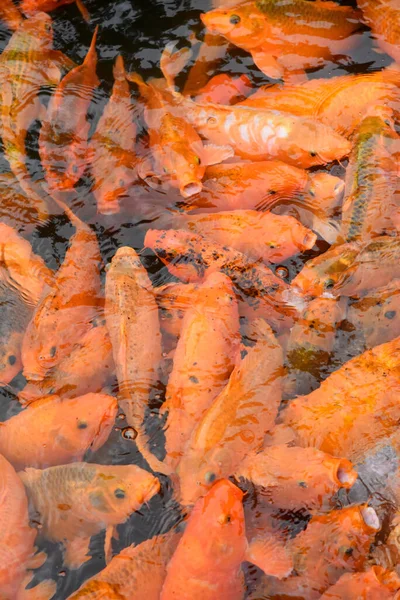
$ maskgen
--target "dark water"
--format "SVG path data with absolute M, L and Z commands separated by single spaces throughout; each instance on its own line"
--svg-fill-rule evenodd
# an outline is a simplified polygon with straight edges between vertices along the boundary
M 85 4 L 91 14 L 91 23 L 85 23 L 74 4 L 53 12 L 55 39 L 55 47 L 80 64 L 86 54 L 95 26 L 100 25 L 97 48 L 99 57 L 98 72 L 101 82 L 90 108 L 89 115 L 93 132 L 113 85 L 112 68 L 116 56 L 122 52 L 128 71 L 139 71 L 144 79 L 160 76 L 159 61 L 162 50 L 169 41 L 177 41 L 179 46 L 188 45 L 189 33 L 194 32 L 200 41 L 204 33 L 199 17 L 200 13 L 210 9 L 210 3 L 206 0 L 157 1 L 153 0 L 116 1 L 86 0 Z M 110 216 L 98 215 L 91 191 L 92 182 L 88 176 L 79 181 L 78 198 L 72 207 L 81 218 L 92 225 L 97 234 L 104 263 L 108 264 L 118 247 L 127 245 L 141 251 L 146 228 L 162 226 L 166 202 L 165 195 L 137 185 L 130 193 L 118 215 Z M 174 501 L 168 480 L 163 478 L 161 493 L 119 528 L 120 540 L 112 542 L 115 553 L 130 544 L 137 543 L 167 530 L 183 517 Z M 37 571 L 35 581 L 50 578 L 56 579 L 58 585 L 56 598 L 61 600 L 67 597 L 87 579 L 105 566 L 103 552 L 103 534 L 93 538 L 90 549 L 92 558 L 77 571 L 65 571 L 59 546 L 43 542 L 38 545 L 48 553 L 48 559 L 43 567 Z M 74 231 L 67 218 L 59 214 L 29 234 L 34 250 L 44 258 L 49 267 L 56 269 L 62 263 L 69 239 Z M 390 63 L 391 59 L 384 54 L 375 52 L 369 30 L 360 32 L 361 42 L 352 52 L 351 59 L 347 64 L 328 64 L 310 77 L 329 77 L 351 73 L 365 73 L 380 69 Z M 133 442 L 124 439 L 121 433 L 125 422 L 121 418 L 106 445 L 97 454 L 86 457 L 89 461 L 107 464 L 144 464 Z M 214 73 L 247 74 L 256 86 L 269 82 L 255 67 L 250 56 L 237 48 L 233 47 Z M 324 377 L 357 352 L 352 350 L 352 333 L 345 330 L 338 331 L 334 358 L 323 373 Z M 349 498 L 344 494 L 338 501 L 344 504 L 371 498 L 371 488 L 379 488 L 380 479 L 367 469 L 363 482 L 359 482 Z M 155 256 L 148 252 L 141 255 L 156 285 L 167 283 L 171 277 Z M 33 126 L 28 138 L 30 166 L 33 175 L 40 178 L 41 170 L 37 152 L 38 127 Z M 289 281 L 298 273 L 305 261 L 317 253 L 310 251 L 286 262 Z M 5 388 L 1 394 L 3 400 L 2 417 L 6 418 L 17 412 L 18 408 L 10 392 Z M 11 33 L 0 24 L 0 51 L 4 48 Z M 377 498 L 374 504 L 384 517 L 388 509 L 386 501 Z M 300 515 L 287 516 L 294 527 L 303 527 L 305 522 Z M 164 390 L 162 381 L 151 406 L 157 407 L 162 399 Z M 157 446 L 156 453 L 162 456 L 162 435 L 154 431 Z M 330 172 L 341 177 L 345 170 L 337 164 Z M 390 476 L 391 463 L 389 451 L 383 458 Z M 17 389 L 23 387 L 24 381 L 21 375 L 12 384 Z M 0 168 L 7 172 L 7 162 L 1 158 Z M 317 244 L 321 252 L 327 247 L 321 239 Z M 384 478 L 379 466 L 376 471 Z

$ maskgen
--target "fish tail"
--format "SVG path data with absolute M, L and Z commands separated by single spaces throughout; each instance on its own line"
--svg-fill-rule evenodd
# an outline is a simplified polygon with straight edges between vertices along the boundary
M 160 68 L 169 88 L 173 89 L 175 85 L 175 78 L 184 68 L 192 55 L 191 49 L 187 48 L 183 48 L 174 53 L 175 43 L 169 43 L 165 48 L 160 59 Z
M 95 69 L 97 64 L 97 58 L 96 45 L 99 26 L 96 26 L 88 52 L 86 56 L 83 64 L 92 68 Z
M 90 15 L 83 2 L 81 1 L 83 0 L 75 0 L 77 7 L 79 10 L 82 16 L 86 22 L 90 22 Z
M 118 55 L 115 62 L 113 69 L 113 75 L 115 80 L 118 81 L 125 81 L 127 77 L 125 69 L 124 62 L 122 55 Z

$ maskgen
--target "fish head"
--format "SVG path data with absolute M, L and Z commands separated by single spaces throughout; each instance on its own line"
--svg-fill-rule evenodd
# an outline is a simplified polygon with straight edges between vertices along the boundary
M 193 553 L 194 569 L 205 570 L 209 567 L 225 570 L 239 565 L 243 561 L 246 547 L 244 513 L 242 501 L 243 497 L 243 492 L 227 479 L 221 479 L 210 489 L 206 495 L 197 501 L 189 517 L 187 527 L 182 539 L 188 539 L 193 546 Z
M 315 210 L 322 210 L 325 216 L 331 216 L 334 212 L 336 208 L 340 206 L 343 200 L 345 185 L 344 181 L 337 177 L 326 173 L 311 173 L 309 179 L 309 184 L 307 187 L 305 195 L 311 208 L 315 208 Z
M 17 30 L 16 35 L 21 37 L 23 39 L 27 37 L 36 39 L 38 44 L 43 49 L 51 49 L 53 42 L 53 33 L 52 18 L 46 12 L 37 12 L 37 9 L 33 11 L 36 13 L 28 19 L 24 20 L 19 29 Z M 27 5 L 27 13 L 30 9 Z
M 158 493 L 160 486 L 159 480 L 148 472 L 134 465 L 99 466 L 94 479 L 87 490 L 86 499 L 87 509 L 93 512 L 95 518 L 101 520 L 109 525 L 116 525 L 125 521 L 130 515 L 141 507 L 143 503 L 148 503 L 154 495 Z
M 201 156 L 185 144 L 180 143 L 168 148 L 168 151 L 163 152 L 162 163 L 162 177 L 167 176 L 173 186 L 178 188 L 181 194 L 184 198 L 188 198 L 196 194 L 200 193 L 202 189 L 202 185 L 201 181 L 205 172 L 205 167 L 201 161 Z
M 344 137 L 335 132 L 335 130 L 330 127 L 320 123 L 314 119 L 305 119 L 298 117 L 293 124 L 291 128 L 291 134 L 287 138 L 287 145 L 286 150 L 291 159 L 296 161 L 297 165 L 305 168 L 329 163 L 340 159 L 348 155 L 351 149 L 351 143 Z
M 23 334 L 15 331 L 10 333 L 6 343 L 4 339 L 2 340 L 3 344 L 0 350 L 0 384 L 8 384 L 22 369 L 21 350 Z
M 227 7 L 210 11 L 202 14 L 200 18 L 205 26 L 210 32 L 219 34 L 225 37 L 231 42 L 239 46 L 244 46 L 248 49 L 258 46 L 265 38 L 266 32 L 266 20 L 264 16 L 256 7 L 254 2 L 247 2 L 231 7 Z
M 95 393 L 90 393 L 78 398 L 64 399 L 59 405 L 57 437 L 57 443 L 61 446 L 66 448 L 73 457 L 81 459 L 89 449 L 94 452 L 100 448 L 107 440 L 114 424 L 117 411 L 117 400 L 113 397 L 105 394 Z

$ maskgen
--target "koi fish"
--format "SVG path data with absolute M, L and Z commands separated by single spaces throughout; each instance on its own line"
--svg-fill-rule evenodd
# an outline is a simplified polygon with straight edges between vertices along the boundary
M 230 42 L 250 53 L 257 67 L 270 78 L 277 79 L 285 79 L 304 70 L 323 66 L 325 61 L 344 54 L 356 41 L 351 35 L 360 28 L 360 12 L 348 7 L 340 6 L 333 2 L 326 3 L 318 0 L 311 5 L 305 0 L 290 0 L 279 6 L 272 0 L 248 0 L 229 7 L 224 7 L 202 14 L 201 19 L 208 31 L 222 35 Z
M 137 432 L 136 443 L 143 456 L 154 471 L 164 472 L 166 468 L 148 448 L 148 439 L 144 429 L 145 414 L 151 389 L 158 380 L 158 370 L 162 359 L 160 326 L 157 306 L 151 282 L 147 273 L 134 249 L 129 247 L 120 247 L 114 256 L 107 272 L 105 290 L 105 310 L 106 324 L 111 340 L 120 396 L 119 402 L 126 415 L 127 422 Z
M 145 247 L 151 248 L 172 273 L 184 281 L 195 282 L 201 281 L 207 272 L 219 270 L 231 279 L 238 294 L 244 300 L 273 326 L 282 326 L 293 318 L 297 311 L 291 304 L 292 300 L 297 302 L 289 285 L 275 275 L 266 267 L 262 265 L 257 265 L 239 252 L 206 239 L 202 236 L 180 230 L 147 230 L 144 243 Z M 190 255 L 190 263 L 186 260 Z
M 53 284 L 42 297 L 36 308 L 25 334 L 22 347 L 22 360 L 25 377 L 29 380 L 42 381 L 49 370 L 59 364 L 62 359 L 69 355 L 72 349 L 91 328 L 93 319 L 97 316 L 100 292 L 100 280 L 99 269 L 101 258 L 96 234 L 60 201 L 56 200 L 77 230 L 71 238 L 63 263 L 55 275 Z
M 177 187 L 184 198 L 188 198 L 202 190 L 202 179 L 204 175 L 206 166 L 221 162 L 233 155 L 233 150 L 228 146 L 223 147 L 212 144 L 205 145 L 192 125 L 183 116 L 173 115 L 173 106 L 169 104 L 168 100 L 162 90 L 151 84 L 145 84 L 139 75 L 130 75 L 129 79 L 138 85 L 141 95 L 145 100 L 145 107 L 144 116 L 148 129 L 150 145 L 154 163 L 154 169 L 152 169 L 152 161 L 145 160 L 139 168 L 139 174 L 143 179 L 155 175 L 162 179 L 166 179 L 173 187 Z
M 135 144 L 137 129 L 133 119 L 134 106 L 131 101 L 130 89 L 126 77 L 123 58 L 120 54 L 116 60 L 113 71 L 114 77 L 114 84 L 111 97 L 103 112 L 89 145 L 89 151 L 91 155 L 91 169 L 95 181 L 93 192 L 97 202 L 98 213 L 107 214 L 113 214 L 118 213 L 120 200 L 126 193 L 136 178 L 135 168 L 137 161 L 135 153 Z
M 336 282 L 332 291 L 334 295 L 356 296 L 374 288 L 384 286 L 400 276 L 398 254 L 400 250 L 400 241 L 398 237 L 385 236 L 381 236 L 373 239 L 362 247 L 355 259 L 340 275 Z
M 285 445 L 267 446 L 259 453 L 252 452 L 248 454 L 235 470 L 236 480 L 241 478 L 251 481 L 258 491 L 257 497 L 259 501 L 280 509 L 295 510 L 302 508 L 309 510 L 318 510 L 332 508 L 332 497 L 341 489 L 350 489 L 357 479 L 357 474 L 349 460 L 337 458 L 313 448 L 292 447 Z
M 305 447 L 314 447 L 332 455 L 343 456 L 354 462 L 377 443 L 379 439 L 389 436 L 397 427 L 400 411 L 398 400 L 398 394 L 400 383 L 398 360 L 400 349 L 400 337 L 367 351 L 349 361 L 323 381 L 318 389 L 305 396 L 299 397 L 291 401 L 282 416 L 282 422 L 294 431 L 296 444 Z
M 334 510 L 326 515 L 314 516 L 308 524 L 306 529 L 297 535 L 289 544 L 294 560 L 294 568 L 296 574 L 281 582 L 276 579 L 268 578 L 268 593 L 273 597 L 281 594 L 286 597 L 307 600 L 316 600 L 345 573 L 360 571 L 366 566 L 367 553 L 380 527 L 380 521 L 374 509 L 366 505 L 355 505 L 338 510 Z
M 196 103 L 213 103 L 226 105 L 233 104 L 243 101 L 250 91 L 252 89 L 250 79 L 244 74 L 234 78 L 225 73 L 215 76 L 208 81 L 206 85 L 199 90 L 194 98 Z
M 41 535 L 54 542 L 62 542 L 65 549 L 64 564 L 72 569 L 77 568 L 90 558 L 87 554 L 89 547 L 90 537 L 107 528 L 105 548 L 108 557 L 114 528 L 125 521 L 134 512 L 158 493 L 160 486 L 158 479 L 135 465 L 115 465 L 109 466 L 77 462 L 71 464 L 51 467 L 44 470 L 28 468 L 18 473 L 26 489 L 28 497 L 37 513 L 41 526 Z
M 181 334 L 174 356 L 173 366 L 166 392 L 166 399 L 161 411 L 168 412 L 165 435 L 166 439 L 166 462 L 174 469 L 181 457 L 192 432 L 200 421 L 208 408 L 227 382 L 232 371 L 239 352 L 239 319 L 237 303 L 234 296 L 231 282 L 227 276 L 217 272 L 208 275 L 195 296 L 192 307 L 188 309 L 183 320 Z
M 34 121 L 42 117 L 44 109 L 39 100 L 40 89 L 47 85 L 57 85 L 60 81 L 62 69 L 70 69 L 73 63 L 59 52 L 52 49 L 53 30 L 51 18 L 46 14 L 41 12 L 28 19 L 23 21 L 17 31 L 14 33 L 0 57 L 0 75 L 2 83 L 0 93 L 1 110 L 0 115 L 1 138 L 3 143 L 5 156 L 22 189 L 28 197 L 31 205 L 37 210 L 39 219 L 44 220 L 48 215 L 48 203 L 50 199 L 40 187 L 32 180 L 27 168 L 25 140 L 27 132 Z
M 73 348 L 70 354 L 64 357 L 57 366 L 52 369 L 42 381 L 30 381 L 19 394 L 19 399 L 22 404 L 28 403 L 48 395 L 57 395 L 63 398 L 72 398 L 92 392 L 100 392 L 104 386 L 111 378 L 114 372 L 114 367 L 111 343 L 106 326 L 102 325 L 90 329 Z
M 0 19 L 6 24 L 9 29 L 13 31 L 17 30 L 23 21 L 21 13 L 15 5 L 13 0 L 4 0 L 0 8 Z
M 359 241 L 366 242 L 370 239 L 395 228 L 391 216 L 397 209 L 395 199 L 398 166 L 391 146 L 399 143 L 400 139 L 394 130 L 380 117 L 365 117 L 361 123 L 356 134 L 353 148 L 346 173 L 346 192 L 342 212 L 342 235 L 345 241 Z
M 83 583 L 78 591 L 69 596 L 69 600 L 128 600 L 133 597 L 137 600 L 158 600 L 166 575 L 166 568 L 175 550 L 181 536 L 173 531 L 166 534 L 156 536 L 137 545 L 126 548 L 113 558 L 106 568 Z
M 265 433 L 274 426 L 282 394 L 283 362 L 282 350 L 273 333 L 265 322 L 258 320 L 253 326 L 257 335 L 255 345 L 248 349 L 247 354 L 233 370 L 227 385 L 215 399 L 195 427 L 177 469 L 179 477 L 179 499 L 182 504 L 190 505 L 207 492 L 215 481 L 225 478 L 233 474 L 238 466 L 248 454 L 262 446 Z
M 25 592 L 25 587 L 31 578 L 30 574 L 26 577 L 27 569 L 40 566 L 41 556 L 34 556 L 34 543 L 37 531 L 29 526 L 28 502 L 24 487 L 14 469 L 4 457 L 0 455 L 0 470 L 1 474 L 0 485 L 0 533 L 2 541 L 1 548 L 0 577 L 0 593 L 4 599 L 13 598 L 20 600 L 30 598 L 29 594 L 38 594 L 37 598 L 50 598 L 55 594 L 56 584 L 50 581 L 44 581 L 36 587 Z
M 310 249 L 314 246 L 317 236 L 292 217 L 276 215 L 268 212 L 264 213 L 248 210 L 236 210 L 207 214 L 191 215 L 177 220 L 177 226 L 192 232 L 205 236 L 222 245 L 228 246 L 242 253 L 257 262 L 262 261 L 266 263 L 283 261 L 297 253 Z
M 400 10 L 396 0 L 378 0 L 374 1 L 368 0 L 358 0 L 357 3 L 362 12 L 365 22 L 371 29 L 378 44 L 383 51 L 388 54 L 398 63 L 400 62 L 400 48 L 399 44 L 400 22 Z
M 54 277 L 52 271 L 45 264 L 44 260 L 39 256 L 34 254 L 30 243 L 24 239 L 11 227 L 3 223 L 0 223 L 0 281 L 14 292 L 18 292 L 27 304 L 32 307 L 37 305 L 47 287 L 52 285 Z
M 198 104 L 183 96 L 174 90 L 174 74 L 185 56 L 185 52 L 177 53 L 180 60 L 174 58 L 173 47 L 168 45 L 161 56 L 160 66 L 166 80 L 167 90 L 163 90 L 164 96 L 168 93 L 177 113 L 189 121 L 200 135 L 213 143 L 228 145 L 234 149 L 236 155 L 255 161 L 275 159 L 304 168 L 328 163 L 348 155 L 351 149 L 349 141 L 335 132 L 332 128 L 321 123 L 314 119 L 298 117 L 275 111 L 260 110 L 245 106 L 224 106 L 216 104 Z
M 63 5 L 71 4 L 76 2 L 77 7 L 86 21 L 90 21 L 90 16 L 82 1 L 83 0 L 22 0 L 20 7 L 22 11 L 29 17 L 37 13 L 38 11 L 49 12 L 58 8 Z
M 332 247 L 326 252 L 307 262 L 299 273 L 292 281 L 292 287 L 299 291 L 299 293 L 305 296 L 320 296 L 326 292 L 331 292 L 342 276 L 356 260 L 361 249 L 357 244 L 353 242 Z
M 347 313 L 346 318 L 355 328 L 357 332 L 360 332 L 367 349 L 372 348 L 376 346 L 390 341 L 400 335 L 400 282 L 396 278 L 394 281 L 385 286 L 371 290 L 363 297 L 353 302 L 349 307 Z
M 93 96 L 94 91 L 100 83 L 96 74 L 97 60 L 96 45 L 98 28 L 96 28 L 90 47 L 83 63 L 73 69 L 62 79 L 50 100 L 45 117 L 42 123 L 39 138 L 39 152 L 46 178 L 50 191 L 72 191 L 86 169 L 88 154 L 88 137 L 90 126 L 87 120 L 87 111 Z
M 88 450 L 96 451 L 106 442 L 113 426 L 117 412 L 117 403 L 115 398 L 109 395 L 92 393 L 80 397 L 65 399 L 58 396 L 49 396 L 34 401 L 23 411 L 0 424 L 0 452 L 18 470 L 28 467 L 42 468 L 82 460 Z M 24 445 L 21 444 L 21 436 L 24 436 Z
M 11 289 L 1 281 L 0 284 L 0 385 L 8 384 L 22 369 L 21 350 L 24 333 L 33 313 L 33 307 L 28 306 L 22 299 L 19 293 Z
M 398 116 L 400 107 L 399 102 L 399 96 L 400 70 L 393 65 L 376 73 L 358 74 L 353 74 L 325 79 L 314 79 L 295 84 L 279 84 L 262 86 L 239 105 L 279 111 L 305 117 L 313 117 L 332 128 L 338 133 L 347 137 L 351 136 L 367 114 L 373 116 L 376 109 L 384 106 L 388 112 Z
M 361 598 L 365 598 L 365 600 L 395 600 L 396 596 L 400 589 L 400 580 L 395 572 L 387 571 L 379 566 L 373 566 L 363 573 L 349 573 L 342 575 L 335 585 L 331 587 L 322 595 L 320 600 L 343 600 Z

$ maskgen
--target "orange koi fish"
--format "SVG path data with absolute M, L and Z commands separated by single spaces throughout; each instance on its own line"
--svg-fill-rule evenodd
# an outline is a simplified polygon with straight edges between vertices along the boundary
M 29 468 L 19 473 L 27 492 L 28 498 L 39 515 L 42 535 L 51 541 L 62 542 L 65 549 L 64 564 L 72 569 L 77 568 L 84 562 L 90 559 L 88 555 L 90 537 L 107 528 L 105 547 L 107 557 L 109 555 L 112 535 L 115 527 L 123 522 L 144 503 L 148 502 L 159 491 L 160 485 L 158 480 L 148 472 L 134 465 L 115 465 L 109 466 L 77 462 L 71 464 L 51 467 L 44 470 Z
M 396 0 L 357 0 L 358 7 L 361 9 L 365 22 L 371 29 L 378 44 L 383 51 L 388 54 L 398 63 L 400 62 L 400 46 L 399 42 L 400 24 L 400 8 Z
M 42 381 L 30 381 L 19 394 L 19 399 L 22 404 L 28 403 L 48 395 L 57 395 L 65 399 L 84 395 L 90 392 L 100 392 L 105 384 L 112 378 L 114 371 L 114 366 L 111 343 L 107 328 L 103 325 L 90 329 L 73 348 L 70 354 L 64 357 L 46 376 Z
M 296 289 L 303 295 L 318 297 L 325 292 L 331 292 L 341 277 L 355 261 L 360 251 L 360 247 L 354 242 L 333 247 L 324 253 L 311 260 L 306 263 L 301 271 L 292 281 L 292 287 Z
M 97 61 L 96 44 L 98 28 L 96 28 L 89 50 L 82 65 L 75 67 L 63 78 L 50 100 L 40 133 L 39 140 L 39 152 L 46 178 L 50 191 L 73 191 L 74 186 L 82 176 L 87 166 L 89 124 L 87 120 L 87 111 L 93 96 L 94 91 L 100 83 L 96 74 Z
M 11 227 L 3 223 L 0 223 L 0 280 L 12 290 L 18 292 L 28 305 L 36 306 L 47 286 L 51 286 L 53 282 L 53 274 L 51 270 L 47 268 L 42 258 L 38 255 L 34 254 L 30 243 L 24 239 Z
M 374 509 L 366 505 L 355 505 L 331 512 L 326 515 L 314 516 L 308 524 L 307 528 L 295 537 L 290 544 L 290 549 L 293 554 L 295 574 L 282 582 L 268 577 L 268 592 L 273 598 L 281 595 L 287 598 L 296 598 L 296 600 L 319 600 L 322 594 L 340 578 L 345 573 L 363 570 L 366 565 L 368 551 L 380 527 L 379 519 Z
M 225 73 L 215 76 L 210 79 L 205 86 L 198 91 L 195 97 L 195 101 L 198 103 L 213 103 L 227 105 L 232 105 L 244 100 L 245 97 L 250 93 L 251 87 L 250 79 L 244 74 L 234 78 Z
M 53 284 L 40 300 L 25 334 L 22 347 L 22 360 L 25 377 L 30 380 L 42 381 L 49 370 L 59 364 L 62 359 L 69 355 L 73 347 L 92 326 L 93 319 L 97 316 L 100 292 L 100 280 L 99 269 L 101 262 L 100 251 L 95 233 L 61 202 L 57 200 L 77 230 L 71 238 L 63 263 L 55 275 Z
M 191 215 L 177 220 L 177 225 L 192 232 L 205 236 L 222 245 L 228 246 L 242 253 L 257 262 L 262 261 L 266 263 L 283 261 L 297 253 L 310 249 L 314 246 L 317 237 L 312 231 L 302 226 L 294 217 L 277 215 L 268 212 L 264 213 L 250 210 L 236 210 L 207 214 Z
M 0 19 L 6 24 L 9 29 L 13 31 L 17 30 L 23 21 L 21 13 L 15 5 L 13 0 L 3 0 L 2 4 L 0 7 Z
M 221 480 L 211 488 L 206 497 L 198 500 L 189 517 L 186 529 L 167 568 L 167 575 L 159 600 L 172 600 L 178 598 L 182 600 L 242 600 L 244 593 L 244 578 L 240 566 L 245 557 L 247 543 L 245 535 L 245 529 L 241 490 L 227 480 Z
M 136 546 L 131 546 L 122 550 L 118 555 L 114 556 L 110 563 L 102 571 L 83 583 L 78 591 L 69 596 L 69 600 L 129 600 L 133 598 L 137 600 L 159 600 L 161 591 L 166 575 L 166 568 L 175 550 L 181 535 L 173 532 L 157 536 L 143 542 Z
M 136 127 L 133 118 L 134 109 L 131 99 L 129 84 L 126 79 L 123 57 L 118 55 L 113 71 L 115 81 L 111 97 L 103 112 L 89 145 L 91 156 L 91 169 L 95 181 L 93 192 L 97 202 L 98 212 L 105 214 L 114 214 L 119 212 L 119 201 L 126 193 L 136 178 L 135 166 L 137 161 L 135 153 Z
M 245 257 L 242 253 L 212 242 L 197 234 L 190 233 L 180 230 L 147 230 L 144 245 L 152 249 L 173 274 L 185 281 L 196 282 L 201 281 L 207 272 L 219 270 L 230 277 L 239 296 L 258 312 L 260 317 L 264 317 L 271 325 L 282 326 L 295 315 L 297 311 L 291 303 L 299 300 L 292 293 L 291 287 L 281 279 L 277 277 L 265 266 L 256 264 Z
M 62 399 L 58 396 L 50 396 L 34 401 L 24 410 L 0 425 L 0 451 L 18 471 L 26 467 L 43 468 L 71 462 L 82 459 L 88 450 L 96 451 L 106 442 L 113 426 L 117 412 L 117 404 L 116 399 L 109 395 L 92 393 L 77 398 L 69 399 Z M 24 439 L 25 444 L 21 445 L 21 435 Z
M 283 422 L 295 432 L 295 439 L 297 444 L 304 447 L 313 447 L 337 456 L 343 456 L 354 462 L 361 457 L 382 438 L 389 436 L 397 427 L 400 411 L 398 400 L 400 385 L 399 359 L 400 353 L 400 337 L 376 347 L 350 360 L 321 383 L 319 388 L 307 395 L 292 400 L 282 416 Z
M 365 243 L 370 239 L 395 228 L 391 216 L 398 211 L 395 198 L 396 187 L 398 178 L 398 167 L 393 148 L 395 144 L 399 145 L 400 138 L 393 129 L 379 116 L 365 118 L 361 123 L 355 135 L 354 144 L 346 174 L 346 192 L 342 212 L 342 236 L 345 241 L 361 241 Z
M 192 504 L 201 496 L 207 492 L 215 481 L 232 475 L 245 457 L 254 450 L 262 447 L 265 433 L 274 426 L 282 394 L 283 360 L 282 350 L 273 333 L 265 322 L 257 320 L 253 326 L 257 335 L 255 345 L 249 349 L 247 354 L 234 369 L 227 385 L 211 404 L 193 431 L 177 470 L 180 480 L 180 502 L 185 505 Z
M 0 115 L 0 127 L 5 156 L 22 189 L 29 198 L 30 205 L 36 208 L 40 221 L 48 217 L 48 203 L 50 199 L 38 185 L 33 182 L 27 168 L 25 140 L 28 131 L 33 122 L 42 117 L 44 109 L 39 99 L 39 93 L 42 87 L 49 85 L 57 85 L 61 77 L 61 69 L 70 69 L 73 63 L 59 52 L 52 49 L 53 30 L 51 18 L 43 12 L 23 21 L 8 43 L 0 58 L 0 75 L 2 83 L 0 93 L 1 108 Z
M 331 2 L 327 5 L 325 1 L 318 0 L 311 5 L 305 0 L 290 0 L 281 5 L 271 0 L 247 0 L 230 7 L 223 7 L 201 15 L 202 22 L 211 33 L 222 35 L 230 42 L 250 53 L 257 67 L 270 78 L 283 79 L 307 69 L 323 66 L 326 61 L 338 55 L 343 55 L 356 41 L 351 35 L 360 28 L 360 12 Z
M 19 233 L 25 236 L 31 233 L 40 221 L 39 216 L 34 204 L 30 205 L 30 200 L 26 195 L 19 185 L 19 184 L 13 173 L 0 173 L 0 192 L 2 200 L 0 208 L 0 221 L 16 230 Z
M 366 600 L 397 600 L 400 587 L 400 580 L 396 573 L 388 571 L 379 566 L 373 566 L 363 573 L 349 573 L 342 575 L 335 585 L 331 587 L 322 595 L 320 600 L 355 600 L 358 598 L 362 598 Z
M 0 284 L 0 385 L 8 384 L 22 369 L 21 350 L 24 333 L 33 313 L 33 307 L 28 306 L 23 300 L 18 292 L 11 289 L 1 281 Z
M 0 467 L 1 471 L 0 488 L 1 492 L 0 511 L 0 533 L 2 541 L 1 548 L 0 577 L 0 591 L 2 598 L 7 599 L 26 600 L 30 597 L 49 599 L 55 594 L 56 583 L 49 581 L 44 581 L 36 587 L 25 591 L 25 587 L 31 578 L 30 574 L 25 578 L 27 569 L 38 567 L 42 557 L 34 555 L 34 543 L 36 536 L 36 531 L 29 525 L 28 502 L 23 484 L 12 467 L 4 457 L 0 455 Z
M 352 263 L 342 272 L 337 280 L 333 290 L 334 295 L 357 296 L 369 290 L 389 284 L 394 279 L 400 277 L 400 264 L 399 260 L 400 242 L 399 237 L 383 236 L 375 238 L 363 246 Z
M 163 91 L 164 96 L 168 93 L 177 113 L 189 121 L 200 135 L 213 143 L 226 144 L 233 148 L 236 154 L 244 158 L 255 161 L 275 159 L 304 168 L 328 163 L 348 155 L 351 148 L 349 141 L 335 132 L 332 128 L 321 123 L 314 119 L 297 117 L 275 111 L 261 110 L 245 106 L 224 106 L 216 104 L 198 104 L 183 96 L 174 90 L 174 76 L 186 54 L 182 50 L 175 59 L 172 46 L 168 45 L 162 55 L 160 65 L 169 89 Z
M 151 390 L 158 380 L 158 372 L 162 357 L 160 325 L 157 306 L 151 282 L 147 273 L 134 249 L 129 247 L 120 247 L 114 256 L 107 272 L 105 290 L 105 308 L 106 324 L 111 340 L 119 387 L 120 404 L 126 415 L 128 424 L 137 432 L 136 443 L 138 448 L 153 470 L 163 473 L 166 467 L 148 449 L 148 439 L 144 429 L 145 414 Z
M 399 93 L 400 71 L 394 64 L 387 68 L 373 73 L 361 74 L 353 74 L 325 79 L 314 79 L 295 84 L 279 84 L 262 86 L 254 93 L 239 105 L 271 110 L 276 110 L 304 117 L 313 117 L 331 127 L 338 133 L 346 137 L 350 137 L 367 114 L 373 116 L 376 109 L 385 107 L 389 113 L 393 112 L 397 117 L 400 109 L 400 97 Z
M 204 175 L 206 166 L 221 162 L 233 155 L 232 149 L 227 146 L 223 147 L 212 144 L 205 145 L 196 131 L 186 118 L 173 114 L 174 108 L 168 101 L 168 97 L 164 92 L 154 85 L 144 83 L 139 75 L 130 75 L 129 79 L 138 85 L 142 96 L 145 100 L 145 109 L 144 116 L 148 128 L 149 138 L 153 159 L 145 160 L 139 168 L 139 175 L 144 179 L 154 175 L 163 180 L 166 179 L 173 187 L 177 187 L 184 198 L 188 198 L 200 192 L 202 188 L 202 179 Z
M 303 508 L 310 510 L 318 510 L 332 508 L 332 497 L 341 488 L 350 489 L 357 479 L 357 474 L 349 460 L 337 458 L 313 448 L 292 447 L 283 445 L 265 447 L 260 453 L 249 453 L 235 470 L 235 477 L 251 481 L 259 489 L 258 500 L 278 508 L 289 510 L 296 510 Z
M 162 408 L 163 412 L 168 411 L 165 434 L 166 440 L 166 461 L 174 468 L 178 463 L 193 430 L 213 401 L 227 382 L 239 354 L 239 318 L 237 305 L 230 280 L 227 276 L 217 272 L 210 274 L 199 288 L 194 298 L 192 307 L 188 309 L 183 320 L 181 335 L 174 356 L 173 366 L 166 392 L 166 400 Z
M 82 1 L 83 0 L 22 0 L 20 7 L 23 12 L 29 17 L 37 13 L 38 11 L 49 12 L 58 8 L 63 5 L 71 4 L 76 2 L 77 7 L 86 21 L 90 21 L 90 16 Z
M 400 335 L 400 282 L 396 278 L 394 281 L 385 286 L 369 291 L 365 296 L 354 302 L 349 306 L 346 318 L 355 327 L 356 331 L 361 333 L 367 349 L 372 348 L 376 346 L 390 341 Z

